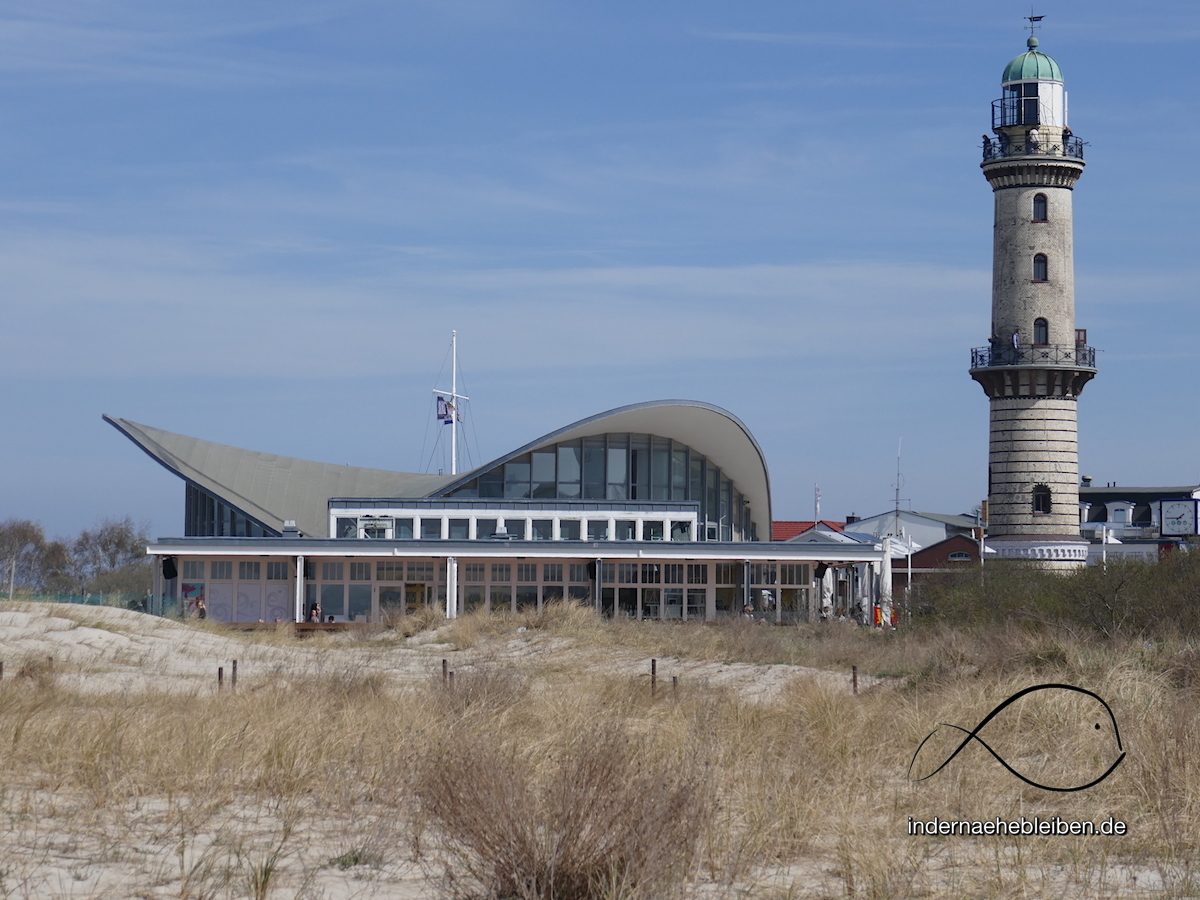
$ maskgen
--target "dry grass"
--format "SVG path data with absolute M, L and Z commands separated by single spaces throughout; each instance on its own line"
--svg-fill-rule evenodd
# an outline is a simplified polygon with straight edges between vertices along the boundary
M 467 617 L 438 631 L 438 638 L 472 646 L 484 663 L 459 669 L 453 689 L 429 678 L 404 685 L 354 661 L 363 645 L 352 637 L 312 644 L 332 659 L 323 671 L 284 680 L 246 670 L 238 691 L 86 692 L 36 671 L 0 681 L 0 814 L 0 897 L 450 897 L 501 898 L 672 897 L 838 898 L 1185 897 L 1200 894 L 1200 652 L 1186 640 L 1122 642 L 1011 628 L 878 634 L 851 628 L 773 629 L 750 625 L 684 627 L 601 622 L 582 609 L 563 607 L 535 616 Z M 1005 697 L 1030 684 L 1057 681 L 1088 687 L 1112 704 L 1129 756 L 1111 778 L 1087 792 L 1053 794 L 1021 784 L 976 745 L 928 781 L 913 784 L 904 777 L 916 745 L 942 722 L 970 728 Z M 907 674 L 861 693 L 802 672 L 778 698 L 752 703 L 735 691 L 693 683 L 651 699 L 645 680 L 565 668 L 552 659 L 517 664 L 486 663 L 488 648 L 510 640 L 520 627 L 561 640 L 566 654 L 577 644 L 720 661 L 788 662 Z M 1069 779 L 1091 770 L 1106 750 L 1070 704 L 1054 697 L 1015 709 L 988 740 L 1007 759 L 1037 777 Z M 1050 816 L 1098 822 L 1114 816 L 1130 826 L 1125 837 L 909 837 L 906 822 L 935 816 L 985 819 Z

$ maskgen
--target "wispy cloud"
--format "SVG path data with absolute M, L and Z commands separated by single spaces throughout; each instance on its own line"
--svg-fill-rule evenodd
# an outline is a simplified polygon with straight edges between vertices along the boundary
M 712 40 L 806 46 L 829 46 L 849 48 L 881 49 L 908 46 L 908 42 L 892 39 L 887 39 L 852 33 L 810 32 L 709 31 L 698 31 L 693 33 L 698 37 Z
M 256 4 L 245 6 L 220 3 L 192 9 L 148 3 L 97 2 L 90 4 L 65 3 L 9 4 L 0 15 L 0 73 L 74 81 L 96 79 L 188 85 L 297 85 L 311 82 L 396 76 L 401 67 L 369 65 L 350 59 L 316 67 L 297 53 L 271 49 L 269 36 L 320 26 L 345 12 L 338 5 L 326 2 L 290 2 L 285 13 Z
M 0 254 L 0 291 L 6 298 L 9 350 L 0 360 L 0 370 L 12 375 L 84 375 L 101 367 L 108 375 L 191 373 L 203 358 L 254 359 L 260 369 L 334 378 L 354 372 L 363 355 L 387 357 L 398 335 L 434 337 L 452 327 L 484 337 L 476 368 L 513 369 L 594 365 L 595 339 L 603 338 L 606 364 L 634 367 L 671 361 L 790 358 L 802 349 L 806 365 L 843 360 L 847 353 L 905 357 L 917 346 L 935 356 L 948 335 L 967 343 L 977 323 L 960 313 L 956 298 L 986 290 L 986 273 L 932 266 L 893 266 L 852 261 L 808 266 L 660 266 L 558 269 L 495 269 L 451 273 L 403 270 L 372 278 L 347 278 L 338 284 L 234 271 L 220 255 L 163 241 L 66 236 L 52 241 L 32 241 L 9 235 Z M 427 372 L 431 361 L 411 353 L 395 361 L 395 368 Z M 932 317 L 941 324 L 936 334 L 926 326 Z

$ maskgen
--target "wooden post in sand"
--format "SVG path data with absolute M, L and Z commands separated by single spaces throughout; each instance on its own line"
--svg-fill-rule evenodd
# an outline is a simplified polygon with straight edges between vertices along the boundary
M 657 670 L 657 660 L 652 657 L 651 664 L 651 693 L 653 699 L 656 694 Z
M 852 666 L 852 690 L 854 695 L 857 695 L 858 691 L 858 677 L 857 666 Z

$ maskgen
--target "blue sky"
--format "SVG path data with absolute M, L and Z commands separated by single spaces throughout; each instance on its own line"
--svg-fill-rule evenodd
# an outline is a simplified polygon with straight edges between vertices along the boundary
M 768 454 L 776 518 L 811 517 L 813 484 L 820 483 L 825 517 L 888 509 L 902 437 L 905 506 L 958 513 L 978 502 L 986 488 L 987 399 L 967 375 L 970 348 L 987 342 L 990 298 L 991 193 L 977 165 L 1003 65 L 1024 48 L 1023 5 L 936 2 L 555 3 L 533 0 L 149 2 L 14 0 L 0 4 L 0 384 L 0 515 L 36 518 L 52 533 L 71 533 L 105 515 L 132 515 L 163 536 L 181 533 L 183 487 L 100 419 L 102 412 L 234 445 L 314 459 L 412 471 L 426 465 L 431 395 L 456 328 L 470 403 L 471 450 L 477 463 L 600 409 L 656 398 L 697 398 L 727 407 L 749 426 Z M 1074 132 L 1087 141 L 1088 168 L 1075 194 L 1077 321 L 1100 351 L 1100 373 L 1080 401 L 1081 470 L 1103 484 L 1200 483 L 1195 387 L 1198 366 L 1196 100 L 1200 7 L 1184 2 L 1050 1 L 1040 39 L 1065 70 Z

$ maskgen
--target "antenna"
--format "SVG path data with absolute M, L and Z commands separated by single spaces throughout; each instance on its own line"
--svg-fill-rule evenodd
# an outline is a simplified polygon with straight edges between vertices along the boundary
M 898 442 L 897 454 L 896 479 L 894 486 L 894 532 L 898 537 L 901 533 L 899 521 L 899 515 L 902 499 L 910 499 L 908 498 L 901 498 L 901 488 L 904 483 L 901 467 L 902 436 Z
M 894 510 L 897 514 L 900 509 L 901 498 L 900 493 L 903 482 L 903 477 L 901 471 L 902 436 L 898 443 L 897 455 L 896 478 L 894 485 Z

